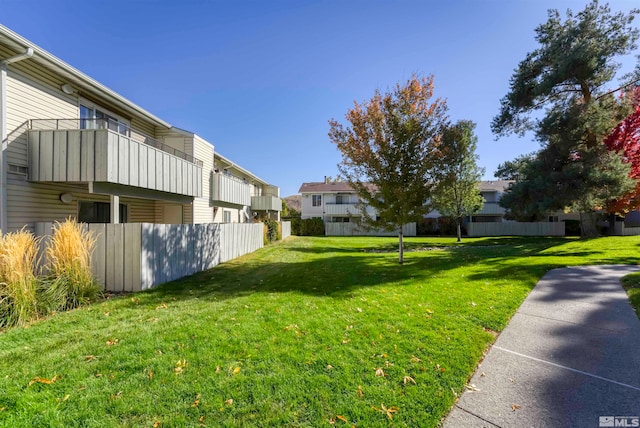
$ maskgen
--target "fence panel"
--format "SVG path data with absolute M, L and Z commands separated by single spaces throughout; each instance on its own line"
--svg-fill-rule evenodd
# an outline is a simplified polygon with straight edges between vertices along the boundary
M 281 224 L 282 229 L 281 233 L 281 237 L 283 240 L 291 236 L 291 221 L 282 221 Z
M 382 230 L 366 230 L 356 223 L 343 223 L 325 222 L 325 234 L 328 236 L 396 236 L 398 235 L 397 231 L 390 232 Z M 403 226 L 403 236 L 416 236 L 416 223 L 411 223 Z
M 125 224 L 91 224 L 86 227 L 96 236 L 96 243 L 92 259 L 92 269 L 95 276 L 107 291 L 139 291 L 213 267 L 220 263 L 254 251 L 263 247 L 262 224 L 186 224 L 172 225 L 141 223 L 129 223 Z M 52 231 L 52 223 L 36 223 L 36 236 L 42 236 L 41 254 Z
M 468 236 L 472 237 L 495 236 L 565 236 L 565 222 L 502 222 L 488 223 L 469 223 L 466 225 Z

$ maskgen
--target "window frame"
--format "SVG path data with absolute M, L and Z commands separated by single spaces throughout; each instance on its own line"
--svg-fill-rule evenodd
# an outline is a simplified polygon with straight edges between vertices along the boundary
M 90 224 L 110 224 L 111 220 L 110 216 L 111 210 L 111 202 L 85 200 L 77 200 L 77 213 L 76 217 L 78 222 Z M 95 216 L 89 221 L 81 219 L 82 208 L 81 204 L 94 204 L 94 211 Z M 121 203 L 119 204 L 120 216 L 119 223 L 129 223 L 129 209 L 128 204 Z M 106 218 L 100 218 L 102 217 L 106 211 Z
M 312 207 L 321 207 L 322 205 L 322 194 L 313 194 L 312 197 Z

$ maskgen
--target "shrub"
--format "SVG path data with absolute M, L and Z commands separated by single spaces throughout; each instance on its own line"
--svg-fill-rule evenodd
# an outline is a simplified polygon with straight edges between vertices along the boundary
M 36 266 L 38 261 L 38 240 L 30 233 L 23 230 L 3 235 L 0 232 L 0 327 L 5 327 L 24 324 L 31 320 L 37 318 L 39 312 L 38 305 L 38 297 L 39 281 L 35 273 Z
M 53 310 L 65 310 L 74 308 L 87 303 L 100 297 L 101 293 L 101 288 L 95 279 L 91 271 L 91 257 L 96 240 L 93 234 L 83 229 L 82 225 L 78 224 L 73 220 L 69 219 L 62 223 L 57 222 L 54 226 L 54 231 L 48 244 L 46 251 L 51 276 L 48 281 L 48 286 L 45 290 L 46 299 L 50 303 Z
M 324 221 L 320 218 L 312 218 L 308 219 L 291 219 L 291 230 L 293 235 L 302 236 L 325 236 Z
M 265 245 L 277 241 L 281 239 L 281 232 L 280 225 L 277 221 L 267 218 L 263 219 L 264 229 L 264 241 Z

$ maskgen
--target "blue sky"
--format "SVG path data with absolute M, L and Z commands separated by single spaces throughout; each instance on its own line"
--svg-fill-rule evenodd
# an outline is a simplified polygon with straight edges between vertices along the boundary
M 486 168 L 485 178 L 491 179 L 498 164 L 537 149 L 538 144 L 529 138 L 508 137 L 496 141 L 490 130 L 490 120 L 497 114 L 500 100 L 506 93 L 510 76 L 520 60 L 535 47 L 534 28 L 546 20 L 548 8 L 582 10 L 587 0 L 515 0 L 381 1 L 374 0 L 310 1 L 299 0 L 173 1 L 146 0 L 95 2 L 63 1 L 0 0 L 0 22 L 28 39 L 171 124 L 196 133 L 213 143 L 216 150 L 265 180 L 280 186 L 282 196 L 296 194 L 301 182 L 322 180 L 325 175 L 336 176 L 340 154 L 327 137 L 329 118 L 342 119 L 355 100 L 359 102 L 369 99 L 377 88 L 384 91 L 413 74 L 434 75 L 437 96 L 447 99 L 451 121 L 468 119 L 477 123 L 479 165 Z M 637 0 L 614 0 L 611 8 L 626 11 L 638 5 Z M 626 58 L 624 68 L 629 71 L 636 59 Z

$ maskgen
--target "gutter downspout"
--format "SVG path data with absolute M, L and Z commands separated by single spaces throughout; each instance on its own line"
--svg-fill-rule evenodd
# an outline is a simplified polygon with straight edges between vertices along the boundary
M 28 47 L 25 52 L 0 61 L 0 130 L 1 134 L 0 159 L 0 231 L 6 233 L 7 229 L 7 165 L 5 153 L 8 145 L 7 114 L 7 84 L 6 80 L 7 74 L 7 65 L 32 57 L 34 52 L 33 48 Z

